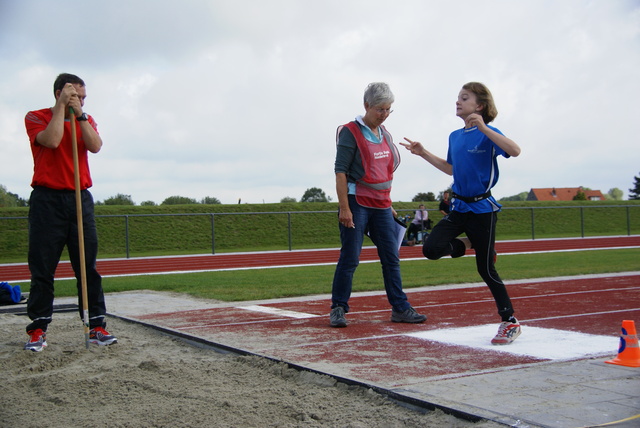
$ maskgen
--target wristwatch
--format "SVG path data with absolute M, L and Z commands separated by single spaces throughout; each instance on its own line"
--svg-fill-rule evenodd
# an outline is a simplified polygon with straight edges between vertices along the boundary
M 84 113 L 76 118 L 78 119 L 76 120 L 81 121 L 87 121 L 88 119 L 88 117 L 86 113 Z

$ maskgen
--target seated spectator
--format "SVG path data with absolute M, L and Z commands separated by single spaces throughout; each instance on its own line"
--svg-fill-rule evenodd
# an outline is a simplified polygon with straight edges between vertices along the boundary
M 428 213 L 423 204 L 420 204 L 418 209 L 415 213 L 414 219 L 412 221 L 409 225 L 407 235 L 407 240 L 417 240 L 417 233 L 427 228 Z

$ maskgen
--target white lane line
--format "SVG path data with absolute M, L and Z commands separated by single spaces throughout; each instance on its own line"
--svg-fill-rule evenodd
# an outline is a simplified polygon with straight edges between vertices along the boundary
M 628 314 L 629 312 L 640 311 L 640 308 L 630 308 L 626 309 L 623 309 L 607 311 L 595 312 L 575 314 L 563 315 L 559 315 L 550 317 L 532 318 L 531 319 L 527 318 L 528 322 L 538 321 L 557 320 L 565 318 L 573 318 L 578 317 L 599 315 L 608 314 L 623 313 Z
M 279 316 L 291 318 L 301 319 L 318 317 L 319 315 L 300 312 L 265 306 L 257 305 L 249 305 L 245 306 L 237 306 L 238 309 L 242 309 L 250 311 L 259 312 Z

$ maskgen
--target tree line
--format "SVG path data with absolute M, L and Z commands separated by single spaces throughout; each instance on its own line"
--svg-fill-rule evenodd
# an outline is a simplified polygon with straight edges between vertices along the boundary
M 207 196 L 199 200 L 187 197 L 175 195 L 166 198 L 159 204 L 149 200 L 141 202 L 140 206 L 174 205 L 183 204 L 221 204 L 221 201 L 215 197 Z M 312 187 L 307 189 L 299 200 L 293 197 L 288 196 L 281 199 L 279 203 L 316 202 L 331 202 L 332 198 L 326 194 L 323 190 L 317 187 Z M 5 186 L 0 183 L 0 207 L 28 207 L 28 200 L 21 198 L 19 195 L 9 192 Z M 136 205 L 131 196 L 119 193 L 102 201 L 96 201 L 96 205 L 127 205 L 132 206 Z M 432 192 L 419 192 L 412 198 L 412 202 L 431 202 L 443 199 L 443 192 L 451 192 L 450 188 L 439 192 L 438 197 Z M 628 200 L 640 200 L 640 176 L 634 176 L 633 187 L 629 189 L 629 195 Z M 622 190 L 615 188 L 611 188 L 604 197 L 610 200 L 622 200 L 623 194 Z M 516 195 L 502 198 L 499 201 L 526 201 L 529 192 L 522 192 Z M 574 200 L 586 200 L 585 192 L 578 192 Z M 238 203 L 242 203 L 239 198 Z

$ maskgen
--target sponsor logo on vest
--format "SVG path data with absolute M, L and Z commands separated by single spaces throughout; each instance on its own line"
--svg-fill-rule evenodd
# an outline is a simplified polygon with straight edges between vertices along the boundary
M 390 151 L 388 150 L 383 150 L 385 151 L 375 152 L 374 153 L 374 159 L 379 159 L 386 158 L 390 156 Z

